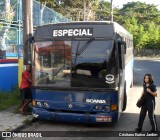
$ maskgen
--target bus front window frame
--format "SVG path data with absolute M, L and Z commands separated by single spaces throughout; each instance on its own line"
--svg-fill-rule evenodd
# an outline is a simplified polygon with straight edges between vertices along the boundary
M 39 86 L 46 87 L 56 83 L 57 82 L 62 80 L 60 79 L 66 79 L 71 76 L 70 75 L 67 69 L 70 67 L 70 63 L 69 65 L 70 60 L 68 61 L 66 60 L 69 59 L 70 54 L 68 55 L 63 53 L 69 53 L 71 52 L 67 49 L 65 48 L 68 47 L 69 49 L 69 41 L 60 41 L 58 42 L 53 40 L 52 43 L 48 45 L 44 45 L 45 43 L 47 44 L 47 41 L 45 41 L 41 42 L 35 42 L 34 47 L 34 69 L 33 73 L 34 77 L 33 76 L 34 81 L 33 86 Z M 50 57 L 50 64 L 47 66 L 42 65 L 43 63 L 41 57 L 46 56 Z M 68 88 L 66 87 L 70 87 L 70 82 L 63 82 L 63 87 Z M 61 43 L 59 42 L 64 43 L 62 44 L 56 44 L 53 47 L 54 43 L 59 43 Z M 60 70 L 63 75 L 61 75 L 59 74 Z M 57 87 L 59 87 L 59 84 L 57 83 Z M 60 48 L 56 47 L 56 46 L 60 46 Z M 42 52 L 40 57 L 40 51 Z M 47 56 L 47 51 L 49 52 Z M 52 42 L 50 41 L 48 41 L 48 42 Z M 62 86 L 61 84 L 60 87 Z M 48 51 L 47 49 L 48 47 Z
M 104 77 L 108 74 L 112 74 L 114 77 L 116 73 L 115 70 L 116 62 L 112 62 L 114 66 L 114 70 L 112 71 L 108 71 L 108 73 L 106 73 L 103 69 L 102 75 L 101 73 L 101 78 L 100 82 L 104 81 L 103 82 L 103 85 L 100 85 L 100 84 L 97 86 L 94 85 L 95 83 L 90 86 L 83 84 L 82 86 L 79 82 L 79 85 L 73 85 L 74 81 L 73 63 L 72 61 L 73 57 L 73 51 L 72 53 L 73 43 L 75 41 L 81 41 L 82 43 L 82 40 L 77 40 L 75 39 L 70 41 L 71 50 L 70 51 L 71 58 L 70 62 L 70 66 L 68 66 L 68 71 L 66 68 L 64 71 L 66 74 L 66 76 L 70 76 L 70 80 L 67 81 L 69 82 L 68 86 L 60 85 L 59 83 L 59 86 L 54 86 L 54 81 L 51 85 L 49 82 L 50 79 L 52 79 L 50 73 L 45 75 L 44 73 L 43 76 L 46 77 L 45 82 L 45 84 L 37 84 L 36 73 L 37 68 L 36 62 L 33 63 L 35 63 L 35 67 L 33 73 L 34 77 L 35 75 L 34 82 L 33 86 L 51 87 L 63 89 L 64 88 L 87 88 L 95 88 L 100 89 L 114 88 L 115 86 L 115 84 L 109 84 L 105 82 L 106 77 Z M 89 38 L 91 39 L 86 39 L 84 40 L 84 44 L 79 44 L 83 51 L 80 55 L 82 57 L 81 55 L 83 55 L 84 58 L 84 56 L 83 52 L 85 49 L 89 49 L 93 46 L 89 46 L 97 43 L 97 47 L 100 47 L 99 42 L 103 43 L 103 45 L 104 47 L 106 42 L 110 41 L 107 39 L 98 39 L 100 40 L 93 38 Z M 107 65 L 102 67 L 104 67 L 104 69 L 112 64 L 107 64 L 109 60 L 106 55 L 105 61 L 103 60 L 105 63 L 102 65 Z M 41 44 L 43 45 L 38 47 L 41 48 L 43 48 L 45 43 L 45 41 L 41 42 L 35 42 L 35 47 L 36 49 L 36 45 L 41 45 Z M 87 73 L 88 77 L 91 73 L 89 71 L 87 72 L 87 69 L 81 70 L 79 68 L 78 72 L 82 72 L 83 70 L 83 73 Z M 114 42 L 115 41 L 110 39 L 110 40 L 112 43 L 112 49 L 115 48 Z M 109 53 L 114 53 L 114 58 L 111 58 L 115 61 L 116 61 L 115 57 L 115 50 Z M 102 63 L 101 60 L 103 58 L 99 58 L 99 60 L 96 57 L 96 62 L 97 60 L 101 62 L 95 63 Z M 35 58 L 34 61 L 37 59 L 35 54 Z M 40 68 L 38 69 L 43 71 L 43 67 L 41 70 Z M 66 64 L 65 60 L 64 59 L 64 64 Z M 35 50 L 34 48 L 34 54 L 36 51 Z M 55 42 L 59 42 L 57 41 L 52 41 Z M 93 81 L 92 79 L 91 83 Z M 62 41 L 64 41 L 63 39 Z

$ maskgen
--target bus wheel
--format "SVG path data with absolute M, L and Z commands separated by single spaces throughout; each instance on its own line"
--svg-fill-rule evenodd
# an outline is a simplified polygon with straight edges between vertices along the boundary
M 133 79 L 130 86 L 131 89 L 133 86 Z
M 134 81 L 133 78 L 133 71 L 132 73 L 132 79 L 131 83 L 130 88 L 132 88 L 134 84 L 133 81 Z
M 127 104 L 127 100 L 126 89 L 126 85 L 125 83 L 124 89 L 124 93 L 123 106 L 122 111 L 125 111 Z

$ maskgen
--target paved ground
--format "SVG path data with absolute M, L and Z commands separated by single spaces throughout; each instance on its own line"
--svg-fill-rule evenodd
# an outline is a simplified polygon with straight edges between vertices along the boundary
M 24 115 L 26 116 L 16 113 L 15 112 L 15 107 L 11 107 L 5 110 L 0 112 L 0 131 L 12 131 L 17 130 L 24 126 L 27 122 L 32 120 L 32 116 L 30 115 Z

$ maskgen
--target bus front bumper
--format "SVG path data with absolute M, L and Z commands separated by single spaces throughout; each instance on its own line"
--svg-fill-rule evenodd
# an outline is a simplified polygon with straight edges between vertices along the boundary
M 43 108 L 40 108 L 32 107 L 32 114 L 34 118 L 47 120 L 62 121 L 67 122 L 84 123 L 110 123 L 118 121 L 118 111 L 116 111 L 109 113 L 101 113 L 93 114 L 85 113 L 87 114 L 73 113 L 59 112 L 55 112 L 49 111 Z

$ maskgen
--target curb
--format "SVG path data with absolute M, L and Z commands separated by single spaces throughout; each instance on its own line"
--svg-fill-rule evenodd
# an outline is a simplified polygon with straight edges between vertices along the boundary
M 24 128 L 28 125 L 30 124 L 25 124 L 23 121 L 22 124 L 12 129 L 11 132 L 19 131 Z M 36 119 L 31 115 L 32 116 L 28 116 L 30 117 L 26 119 L 28 121 L 32 123 L 36 121 Z
M 10 130 L 10 131 L 8 131 L 9 132 L 13 133 L 13 132 L 17 132 L 20 131 L 25 128 L 26 126 L 28 126 L 29 124 L 25 124 L 23 121 L 22 124 L 20 124 L 20 125 Z M 27 120 L 32 123 L 35 122 L 37 119 L 33 117 L 32 115 L 29 116 L 29 118 L 26 118 L 26 120 Z M 4 140 L 7 139 L 8 140 L 8 137 L 5 138 L 0 137 L 0 140 Z M 7 131 L 6 131 L 7 132 Z

